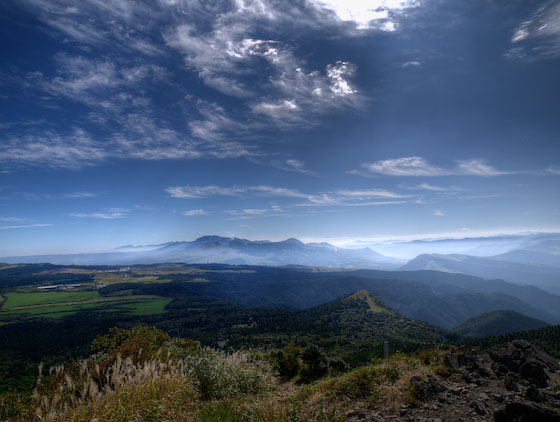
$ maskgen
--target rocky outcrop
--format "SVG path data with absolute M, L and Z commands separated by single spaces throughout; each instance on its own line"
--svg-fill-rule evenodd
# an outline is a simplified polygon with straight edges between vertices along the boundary
M 560 422 L 560 412 L 558 408 L 555 409 L 537 405 L 532 403 L 520 402 L 512 402 L 507 404 L 501 409 L 497 410 L 494 414 L 494 420 L 497 422 Z
M 416 397 L 420 400 L 424 401 L 438 397 L 438 394 L 443 393 L 447 390 L 434 376 L 428 376 L 426 380 L 423 380 L 420 376 L 415 376 L 411 378 L 410 383 L 411 388 L 415 393 Z
M 507 390 L 517 392 L 515 398 L 493 413 L 496 422 L 560 421 L 560 396 L 555 388 L 548 388 L 551 377 L 560 371 L 560 366 L 557 361 L 528 342 L 521 340 L 516 340 L 504 347 L 490 352 L 490 357 L 493 361 L 491 368 L 498 378 L 502 379 Z
M 539 387 L 546 387 L 548 378 L 547 371 L 555 372 L 560 371 L 560 365 L 554 359 L 531 344 L 523 340 L 515 340 L 506 347 L 494 350 L 490 352 L 490 356 L 493 361 L 492 369 L 496 374 L 506 376 L 511 373 L 516 377 L 520 377 Z
M 526 341 L 514 341 L 505 347 L 493 350 L 488 354 L 477 353 L 473 350 L 464 350 L 456 348 L 439 357 L 440 362 L 450 373 L 446 376 L 411 377 L 409 390 L 419 402 L 402 408 L 398 419 L 390 416 L 371 420 L 436 421 L 446 422 L 475 421 L 516 422 L 560 422 L 560 366 L 557 361 Z

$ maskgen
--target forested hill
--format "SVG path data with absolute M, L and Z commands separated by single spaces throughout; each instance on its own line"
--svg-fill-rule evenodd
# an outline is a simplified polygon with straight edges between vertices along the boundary
M 477 315 L 468 319 L 454 329 L 456 333 L 462 336 L 484 337 L 489 336 L 494 336 L 514 332 L 527 331 L 550 326 L 546 322 L 532 318 L 514 311 L 499 310 Z
M 469 345 L 480 348 L 483 350 L 488 350 L 495 347 L 502 346 L 514 340 L 524 340 L 529 341 L 556 358 L 560 360 L 560 325 L 553 326 L 537 329 L 525 332 L 518 332 L 495 336 L 468 340 Z

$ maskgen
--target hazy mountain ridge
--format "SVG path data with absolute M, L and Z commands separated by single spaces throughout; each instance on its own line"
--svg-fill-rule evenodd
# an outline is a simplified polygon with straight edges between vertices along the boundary
M 382 255 L 369 248 L 353 249 L 338 248 L 327 243 L 305 243 L 293 238 L 278 242 L 266 241 L 252 241 L 244 239 L 215 236 L 203 236 L 191 242 L 170 242 L 159 245 L 139 246 L 127 245 L 110 252 L 86 254 L 45 255 L 13 257 L 1 258 L 5 263 L 29 263 L 48 262 L 61 265 L 110 265 L 150 264 L 166 262 L 199 263 L 215 263 L 245 265 L 296 265 L 365 268 L 397 268 L 406 261 Z
M 447 272 L 468 274 L 488 279 L 503 279 L 510 282 L 525 285 L 534 285 L 551 291 L 555 293 L 560 293 L 560 257 L 553 254 L 544 254 L 540 252 L 536 252 L 521 250 L 515 250 L 504 254 L 490 257 L 477 257 L 469 255 L 455 254 L 422 254 L 411 260 L 400 269 L 405 270 L 433 270 Z M 545 262 L 554 263 L 555 266 L 543 264 Z
M 360 290 L 366 290 L 389 306 L 407 317 L 424 321 L 447 328 L 454 327 L 466 319 L 479 313 L 502 309 L 510 309 L 552 323 L 560 323 L 560 297 L 531 286 L 520 286 L 500 280 L 486 280 L 468 275 L 428 271 L 389 271 L 369 270 L 314 272 L 308 268 L 232 266 L 214 264 L 207 267 L 213 270 L 202 276 L 210 282 L 204 283 L 193 283 L 188 281 L 194 276 L 177 274 L 170 275 L 175 282 L 170 285 L 141 286 L 143 294 L 153 294 L 172 296 L 179 293 L 215 297 L 232 301 L 243 305 L 265 307 L 278 307 L 296 310 L 314 307 Z M 117 289 L 130 289 L 128 284 L 105 287 L 104 294 Z M 170 289 L 166 294 L 163 289 Z

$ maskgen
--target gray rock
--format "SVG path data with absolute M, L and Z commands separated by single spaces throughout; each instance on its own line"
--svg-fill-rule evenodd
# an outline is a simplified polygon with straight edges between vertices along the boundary
M 513 403 L 508 403 L 502 408 L 498 410 L 494 413 L 494 418 L 495 422 L 560 422 L 560 412 L 558 409 L 554 409 L 530 403 L 520 402 L 511 402 Z
M 539 387 L 546 387 L 548 377 L 543 367 L 544 365 L 536 360 L 529 360 L 522 364 L 519 369 L 519 372 L 521 376 Z

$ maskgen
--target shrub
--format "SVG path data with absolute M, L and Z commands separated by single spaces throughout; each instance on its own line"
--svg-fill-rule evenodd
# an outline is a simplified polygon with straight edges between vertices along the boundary
M 328 361 L 329 372 L 332 374 L 339 374 L 348 371 L 349 367 L 348 365 L 345 361 L 340 358 L 333 358 Z
M 451 372 L 449 368 L 447 366 L 443 365 L 439 365 L 434 368 L 434 372 L 435 374 L 445 378 L 449 378 L 451 376 Z
M 375 393 L 375 387 L 378 382 L 377 374 L 374 368 L 370 367 L 362 367 L 335 379 L 328 381 L 324 386 L 328 395 L 333 395 L 337 398 L 342 397 L 351 400 L 363 399 L 368 398 Z
M 92 352 L 103 352 L 115 357 L 119 355 L 124 358 L 130 357 L 135 361 L 150 359 L 162 346 L 165 342 L 169 340 L 169 336 L 164 331 L 152 326 L 136 326 L 131 329 L 127 330 L 116 327 L 111 328 L 108 334 L 96 337 L 91 345 Z
M 317 378 L 322 376 L 326 374 L 328 370 L 328 360 L 324 352 L 315 345 L 308 345 L 302 352 L 301 356 L 304 366 L 302 371 L 302 375 L 307 378 Z
M 199 353 L 202 347 L 199 341 L 187 338 L 173 338 L 166 342 L 158 352 L 158 356 L 165 358 L 176 360 L 186 358 L 186 357 L 194 354 Z
M 399 368 L 399 367 L 394 364 L 390 364 L 392 365 L 383 366 L 378 369 L 379 374 L 385 378 L 392 383 L 396 382 L 400 377 L 401 376 L 401 372 Z
M 205 347 L 200 353 L 189 356 L 183 361 L 194 384 L 203 399 L 213 399 L 231 397 L 239 394 L 258 393 L 266 390 L 272 385 L 273 377 L 269 366 L 261 361 L 255 361 L 247 354 L 238 352 L 230 355 Z
M 51 375 L 39 378 L 37 387 L 33 395 L 35 413 L 38 419 L 49 421 L 70 419 L 75 420 L 91 420 L 90 411 L 102 412 L 104 417 L 99 420 L 126 420 L 129 415 L 138 415 L 140 420 L 161 420 L 160 415 L 168 415 L 166 409 L 186 409 L 192 401 L 234 398 L 243 394 L 254 394 L 266 391 L 274 385 L 274 379 L 269 366 L 245 353 L 228 354 L 208 348 L 195 347 L 182 359 L 166 359 L 157 358 L 142 362 L 136 362 L 130 357 L 123 359 L 119 354 L 111 365 L 106 365 L 103 370 L 95 361 L 85 360 L 66 367 L 60 365 L 50 370 Z M 186 342 L 186 351 L 194 344 Z M 78 414 L 84 416 L 79 418 L 69 417 Z
M 287 378 L 292 378 L 298 374 L 302 366 L 301 359 L 301 348 L 291 343 L 278 353 L 278 370 L 280 375 Z
M 406 397 L 406 401 L 411 405 L 413 406 L 417 406 L 420 404 L 421 400 L 421 396 L 422 394 L 418 385 L 416 384 L 410 384 L 407 389 Z

